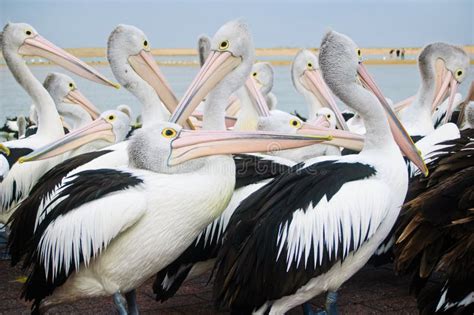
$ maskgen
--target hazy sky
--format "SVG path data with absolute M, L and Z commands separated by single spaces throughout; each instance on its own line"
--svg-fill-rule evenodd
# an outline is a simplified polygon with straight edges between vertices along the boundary
M 432 41 L 445 41 L 455 44 L 474 44 L 474 0 L 361 0 L 357 1 L 323 0 L 308 1 L 232 0 L 197 1 L 187 0 L 176 1 L 150 0 L 127 1 L 119 0 L 0 0 L 0 25 L 9 21 L 30 23 L 45 37 L 63 47 L 105 47 L 109 33 L 119 23 L 132 24 L 140 28 L 148 35 L 153 47 L 194 47 L 198 35 L 202 33 L 213 34 L 219 26 L 228 20 L 241 17 L 245 19 L 250 26 L 257 47 L 275 47 L 282 46 L 299 47 L 318 46 L 321 38 L 325 31 L 331 28 L 349 35 L 361 46 L 382 47 L 396 46 L 401 47 L 421 46 Z

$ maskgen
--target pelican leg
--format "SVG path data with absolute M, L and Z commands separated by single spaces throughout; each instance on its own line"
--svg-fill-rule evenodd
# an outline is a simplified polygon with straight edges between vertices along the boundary
M 0 260 L 8 260 L 10 259 L 10 255 L 8 253 L 7 246 L 8 234 L 7 227 L 5 226 L 0 226 Z
M 132 290 L 132 291 L 126 293 L 125 296 L 127 302 L 129 315 L 137 315 L 139 314 L 137 301 L 136 300 L 136 290 Z
M 126 302 L 120 291 L 119 291 L 115 293 L 114 292 L 113 298 L 115 305 L 119 313 L 119 315 L 126 315 L 128 314 L 126 306 Z
M 337 291 L 330 291 L 327 293 L 325 306 L 326 310 L 326 313 L 329 315 L 336 315 L 338 314 L 337 299 L 338 294 Z
M 326 315 L 326 311 L 324 310 L 317 311 L 313 310 L 313 309 L 312 305 L 308 302 L 307 302 L 302 305 L 303 307 L 303 314 L 306 315 Z
M 338 313 L 337 302 L 337 292 L 335 292 L 329 291 L 326 296 L 325 306 L 325 310 L 314 311 L 310 303 L 308 302 L 303 304 L 303 309 L 304 315 L 337 315 Z

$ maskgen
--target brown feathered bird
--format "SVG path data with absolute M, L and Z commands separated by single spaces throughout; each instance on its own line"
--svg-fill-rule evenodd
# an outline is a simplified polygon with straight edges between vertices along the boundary
M 398 239 L 395 248 L 395 270 L 401 274 L 413 273 L 411 291 L 416 294 L 419 308 L 421 314 L 443 313 L 448 314 L 474 314 L 474 129 L 461 130 L 461 137 L 444 143 L 447 147 L 439 150 L 434 160 L 429 164 L 430 176 L 426 178 L 420 176 L 411 182 L 407 197 L 408 202 L 404 205 L 396 234 Z M 436 285 L 428 284 L 428 280 L 439 276 L 443 279 Z

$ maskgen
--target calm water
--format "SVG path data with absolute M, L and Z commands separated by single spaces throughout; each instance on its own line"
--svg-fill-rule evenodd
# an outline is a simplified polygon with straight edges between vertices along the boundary
M 419 83 L 418 67 L 414 65 L 375 65 L 367 66 L 386 96 L 396 102 L 416 93 Z M 31 101 L 26 93 L 16 82 L 7 67 L 0 67 L 0 124 L 2 124 L 7 116 L 28 115 Z M 81 91 L 102 110 L 114 108 L 120 104 L 129 104 L 136 115 L 140 112 L 140 107 L 136 99 L 124 89 L 117 90 L 93 83 L 78 77 L 73 77 Z M 292 85 L 289 66 L 274 66 L 275 76 L 273 91 L 278 99 L 278 108 L 287 111 L 295 110 L 306 115 L 306 109 L 303 98 L 295 91 Z M 179 97 L 183 94 L 197 72 L 199 67 L 182 67 L 164 66 L 160 68 Z M 68 73 L 57 67 L 51 66 L 34 66 L 30 68 L 38 79 L 42 82 L 48 73 L 55 71 Z M 461 93 L 465 95 L 469 86 L 468 82 L 474 81 L 474 67 L 471 66 L 469 76 L 462 85 L 460 89 Z M 106 66 L 99 66 L 98 70 L 109 78 L 114 79 L 111 70 Z

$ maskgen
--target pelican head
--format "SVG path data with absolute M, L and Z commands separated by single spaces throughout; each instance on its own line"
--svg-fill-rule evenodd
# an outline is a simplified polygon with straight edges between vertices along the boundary
M 428 171 L 422 157 L 393 110 L 368 72 L 365 67 L 360 61 L 360 51 L 355 43 L 347 36 L 330 30 L 323 38 L 319 58 L 319 64 L 326 82 L 333 92 L 343 101 L 344 101 L 365 118 L 370 120 L 374 113 L 381 110 L 368 104 L 375 104 L 380 105 L 386 113 L 393 136 L 403 153 L 426 175 Z M 373 94 L 367 93 L 360 83 L 373 93 Z M 357 97 L 358 101 L 354 101 L 354 96 L 355 92 Z M 378 101 L 373 98 L 375 94 Z
M 61 104 L 69 104 L 73 106 L 78 105 L 90 115 L 93 120 L 98 118 L 100 114 L 100 110 L 86 98 L 78 89 L 76 84 L 73 79 L 68 76 L 64 74 L 54 72 L 47 75 L 43 83 L 43 85 L 48 91 L 58 108 L 61 115 Z
M 444 122 L 447 122 L 451 118 L 453 107 L 454 98 L 459 84 L 463 82 L 467 76 L 469 68 L 469 58 L 465 51 L 458 47 L 445 43 L 440 42 L 430 44 L 424 47 L 418 58 L 418 63 L 422 79 L 427 85 L 431 80 L 435 80 L 435 94 L 434 99 L 431 105 L 432 113 L 440 105 L 449 94 L 448 105 Z M 435 78 L 432 77 L 432 70 L 434 66 Z
M 170 118 L 171 122 L 182 125 L 208 93 L 215 87 L 225 87 L 226 94 L 230 94 L 236 91 L 249 76 L 254 60 L 254 48 L 251 34 L 246 24 L 240 20 L 234 20 L 223 25 L 216 33 L 212 39 L 211 44 L 211 49 L 205 63 L 184 95 L 177 109 Z M 222 112 L 227 106 L 226 102 L 222 102 L 223 107 Z
M 458 126 L 459 124 L 461 130 L 470 129 L 474 128 L 474 101 L 468 101 L 467 103 L 463 104 L 460 115 L 458 119 Z
M 304 96 L 309 104 L 309 119 L 315 118 L 317 109 L 325 107 L 330 108 L 336 115 L 338 126 L 341 129 L 348 130 L 347 126 L 332 94 L 322 78 L 318 63 L 318 58 L 313 53 L 308 50 L 303 49 L 297 53 L 292 64 L 291 73 L 293 83 L 298 92 Z
M 316 119 L 322 119 L 327 121 L 328 125 L 327 127 L 331 129 L 337 128 L 336 127 L 336 122 L 337 124 L 336 118 L 334 113 L 331 109 L 327 108 L 320 108 L 316 113 Z
M 132 120 L 133 112 L 130 106 L 126 104 L 121 104 L 116 107 L 117 110 L 122 112 L 126 114 Z
M 265 95 L 271 92 L 274 82 L 274 72 L 272 66 L 267 62 L 258 62 L 253 65 L 251 75 L 255 81 L 261 92 Z
M 215 155 L 256 152 L 264 152 L 276 147 L 283 149 L 297 148 L 321 142 L 331 137 L 325 136 L 300 135 L 270 132 L 247 132 L 225 131 L 191 130 L 184 129 L 178 124 L 166 122 L 162 122 L 143 128 L 137 131 L 132 138 L 128 147 L 130 162 L 133 167 L 150 170 L 161 173 L 182 173 L 195 170 L 205 165 L 202 158 Z
M 123 141 L 128 133 L 130 128 L 130 117 L 121 111 L 115 110 L 109 110 L 102 113 L 99 118 L 87 125 L 74 131 L 69 133 L 60 139 L 34 151 L 27 155 L 20 158 L 19 163 L 46 159 L 68 152 L 91 142 L 96 141 L 105 141 L 112 144 Z
M 143 93 L 151 94 L 156 93 L 169 112 L 173 112 L 178 102 L 170 86 L 158 66 L 151 52 L 151 44 L 144 32 L 134 26 L 128 25 L 120 24 L 111 33 L 108 40 L 107 53 L 107 57 L 114 75 L 124 87 L 141 100 L 143 99 Z M 163 112 L 160 120 L 166 119 L 168 114 Z
M 299 129 L 303 126 L 304 122 L 297 117 L 286 112 L 278 110 L 272 110 L 269 116 L 265 117 L 260 117 L 259 120 L 257 129 L 261 131 L 277 131 L 292 134 L 290 133 L 296 134 Z
M 260 131 L 273 132 L 280 132 L 288 134 L 310 135 L 320 137 L 330 137 L 324 143 L 336 146 L 340 146 L 354 150 L 359 151 L 363 148 L 364 138 L 357 134 L 342 130 L 335 130 L 335 121 L 334 116 L 328 118 L 327 116 L 333 112 L 328 109 L 323 108 L 317 117 L 305 123 L 297 117 L 286 112 L 278 110 L 272 110 L 269 116 L 265 117 L 260 117 L 257 129 Z M 308 147 L 290 151 L 277 153 L 276 155 L 296 161 L 301 159 L 314 157 L 313 153 L 321 150 Z
M 9 67 L 14 64 L 18 64 L 18 59 L 20 59 L 24 56 L 37 56 L 45 58 L 72 72 L 89 80 L 102 84 L 118 88 L 118 85 L 110 81 L 93 68 L 77 58 L 43 38 L 31 25 L 24 23 L 9 23 L 4 26 L 2 37 L 2 49 L 3 55 L 6 60 Z M 23 78 L 15 78 L 20 82 Z M 8 62 L 8 60 L 15 60 L 16 62 Z M 14 74 L 18 71 L 11 71 Z

